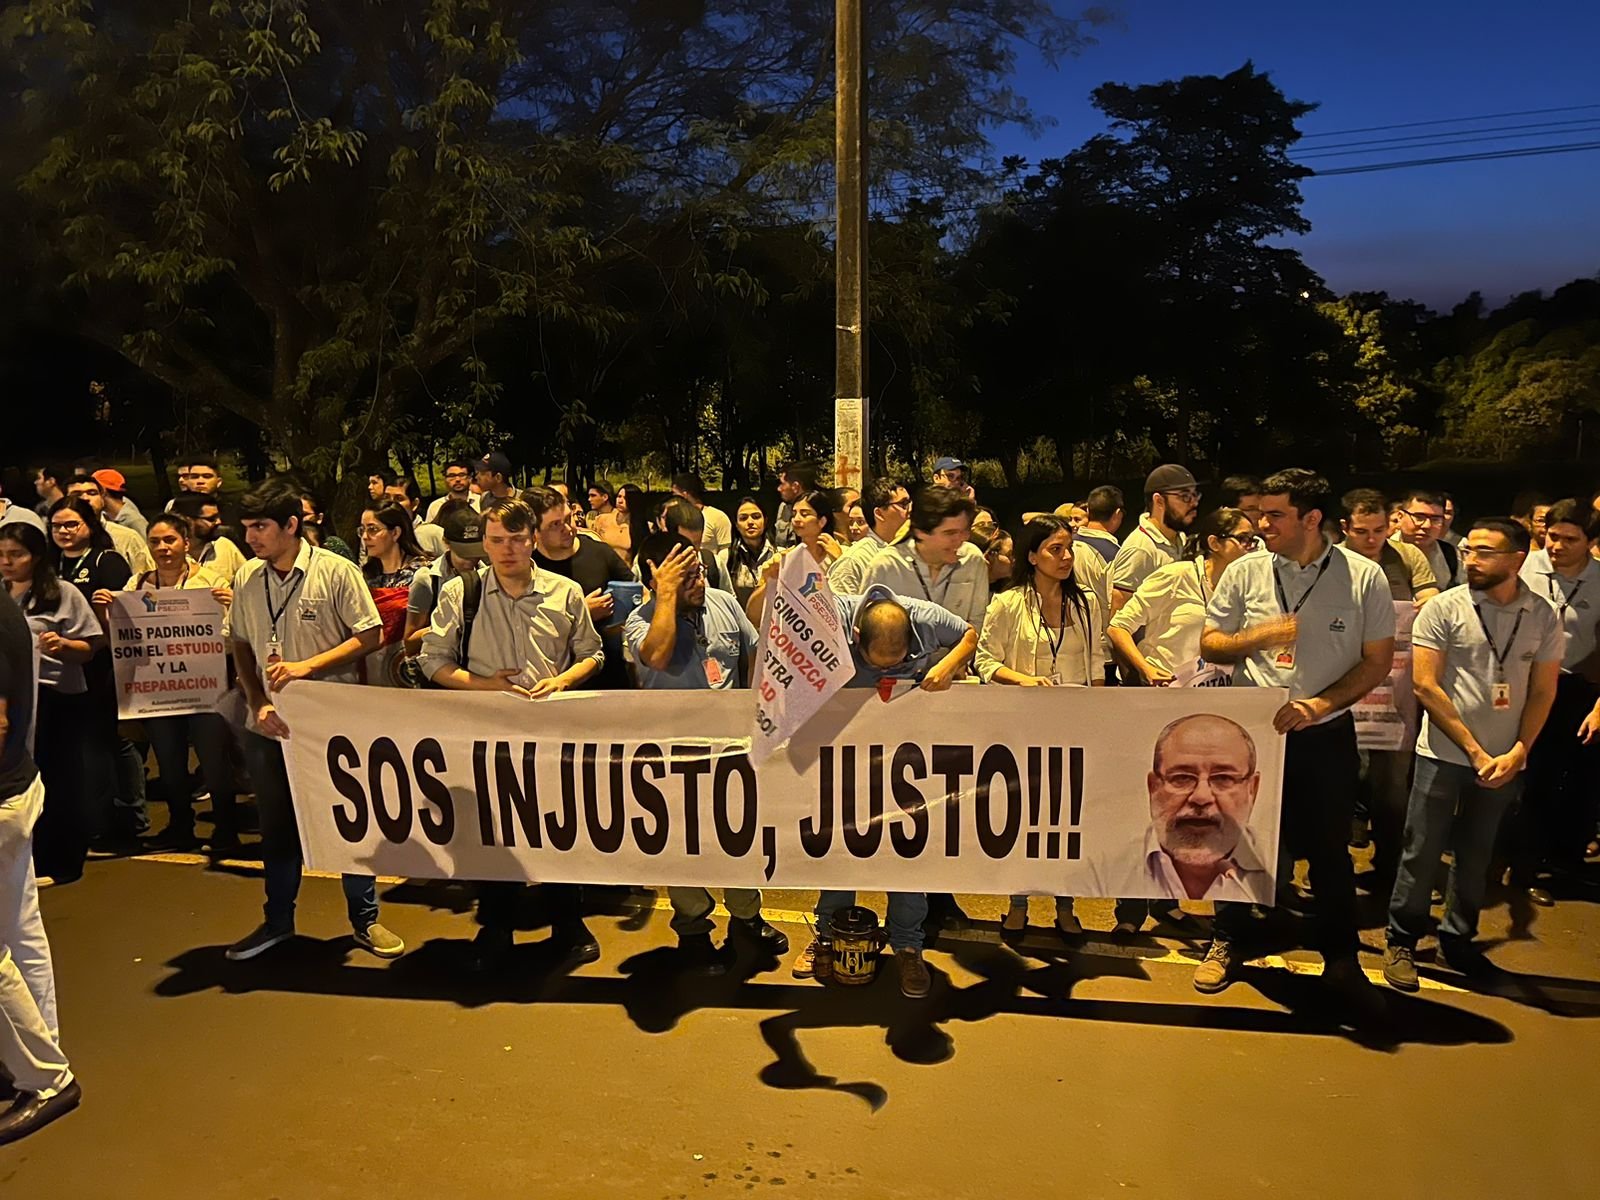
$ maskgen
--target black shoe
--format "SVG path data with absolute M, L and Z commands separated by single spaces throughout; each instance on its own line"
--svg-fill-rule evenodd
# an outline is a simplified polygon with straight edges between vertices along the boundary
M 214 832 L 212 836 L 204 842 L 204 848 L 212 856 L 238 853 L 242 848 L 242 843 L 237 832 L 230 830 Z
M 168 851 L 183 852 L 192 851 L 201 845 L 192 828 L 176 827 L 169 825 L 160 833 L 145 840 L 142 844 L 142 848 L 148 851 Z
M 1494 975 L 1498 970 L 1478 947 L 1467 941 L 1440 938 L 1438 960 L 1451 969 L 1468 978 L 1481 979 Z
M 727 965 L 724 955 L 713 944 L 709 934 L 691 934 L 680 937 L 678 949 L 679 962 L 682 969 L 697 974 L 708 976 L 720 976 L 726 973 Z
M 752 942 L 762 950 L 770 953 L 775 956 L 785 954 L 789 948 L 789 940 L 785 934 L 766 921 L 761 914 L 748 919 L 730 917 L 729 926 L 730 935 Z
M 1355 957 L 1325 961 L 1323 976 L 1324 983 L 1353 1008 L 1357 1016 L 1368 1018 L 1380 1016 L 1385 1012 L 1384 1002 L 1378 988 L 1369 980 Z
M 970 928 L 971 922 L 969 917 L 959 905 L 952 894 L 930 894 L 928 898 L 929 904 L 928 916 L 925 920 L 925 925 L 931 925 L 935 928 L 953 931 L 962 931 Z
M 601 956 L 601 950 L 598 941 L 588 928 L 580 922 L 577 926 L 569 930 L 553 931 L 552 939 L 562 950 L 560 966 L 566 970 L 598 961 Z
M 512 933 L 508 930 L 495 929 L 484 927 L 479 930 L 473 939 L 471 968 L 475 973 L 488 974 L 500 971 L 508 964 L 514 945 Z
M 81 1086 L 74 1080 L 63 1089 L 47 1099 L 41 1099 L 34 1093 L 21 1093 L 6 1112 L 0 1115 L 0 1144 L 7 1144 L 25 1137 L 78 1107 L 82 1097 Z

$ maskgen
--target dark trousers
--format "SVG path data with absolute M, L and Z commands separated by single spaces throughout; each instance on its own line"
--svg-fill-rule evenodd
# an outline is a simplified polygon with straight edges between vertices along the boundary
M 145 725 L 157 762 L 162 790 L 169 808 L 169 830 L 191 832 L 195 821 L 189 774 L 189 753 L 192 746 L 199 763 L 203 780 L 212 797 L 213 813 L 218 834 L 237 832 L 234 770 L 229 743 L 231 735 L 223 718 L 215 713 L 197 714 L 147 719 Z
M 261 829 L 266 898 L 264 908 L 265 922 L 276 929 L 292 929 L 303 864 L 302 849 L 281 745 L 275 740 L 248 731 L 244 735 L 244 748 L 254 786 Z M 378 919 L 375 879 L 369 875 L 344 874 L 341 878 L 352 928 L 362 933 Z
M 1373 893 L 1385 895 L 1392 889 L 1404 843 L 1407 809 L 1414 755 L 1411 751 L 1361 750 L 1359 754 L 1361 761 L 1361 785 L 1357 795 L 1357 811 L 1370 820 L 1373 845 Z
M 478 892 L 479 902 L 478 911 L 480 924 L 487 930 L 510 936 L 516 927 L 520 902 L 529 885 L 518 882 L 484 881 L 479 884 Z M 552 938 L 569 940 L 582 926 L 582 885 L 567 883 L 537 884 L 548 907 Z
M 1520 882 L 1529 882 L 1534 869 L 1540 862 L 1560 870 L 1581 869 L 1586 844 L 1595 830 L 1595 802 L 1600 790 L 1600 743 L 1585 746 L 1577 737 L 1578 728 L 1595 703 L 1597 688 L 1579 675 L 1562 673 L 1551 712 L 1529 756 L 1518 834 L 1517 875 Z
M 66 695 L 49 686 L 39 688 L 35 740 L 35 758 L 45 785 L 45 801 L 32 838 L 36 874 L 65 881 L 81 877 L 91 838 L 101 833 L 108 797 L 104 789 L 110 771 L 109 748 L 95 722 L 93 702 L 89 694 Z
M 1428 929 L 1433 881 L 1445 848 L 1454 853 L 1448 878 L 1444 917 L 1439 932 L 1442 941 L 1467 942 L 1475 936 L 1487 886 L 1494 843 L 1504 813 L 1514 801 L 1524 781 L 1516 777 L 1498 790 L 1480 787 L 1472 767 L 1416 756 L 1415 780 L 1409 799 L 1405 830 L 1405 848 L 1390 902 L 1388 942 L 1413 948 Z
M 1281 897 L 1292 884 L 1295 859 L 1307 858 L 1316 902 L 1317 947 L 1326 962 L 1355 958 L 1359 944 L 1353 866 L 1347 847 L 1359 778 L 1359 760 L 1353 720 L 1347 713 L 1329 723 L 1289 733 L 1286 738 L 1282 812 L 1277 863 L 1277 886 Z M 1215 924 L 1216 935 L 1233 941 L 1249 936 L 1250 905 L 1237 902 L 1218 902 Z

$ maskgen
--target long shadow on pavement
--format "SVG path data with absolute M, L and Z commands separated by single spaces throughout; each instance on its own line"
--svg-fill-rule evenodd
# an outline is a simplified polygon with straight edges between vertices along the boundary
M 231 993 L 260 991 L 454 1003 L 470 1009 L 496 1003 L 612 1005 L 622 1008 L 643 1032 L 663 1033 L 697 1010 L 765 1011 L 759 1031 L 775 1057 L 757 1073 L 772 1088 L 830 1090 L 856 1096 L 877 1110 L 889 1097 L 881 1084 L 826 1075 L 809 1062 L 799 1041 L 805 1030 L 881 1027 L 891 1051 L 904 1062 L 936 1066 L 956 1053 L 947 1024 L 979 1021 L 999 1014 L 1256 1033 L 1339 1036 L 1376 1050 L 1392 1051 L 1404 1044 L 1503 1044 L 1512 1040 L 1511 1030 L 1493 1019 L 1421 998 L 1376 991 L 1372 1013 L 1353 1026 L 1348 1006 L 1317 979 L 1281 970 L 1249 968 L 1242 979 L 1282 1010 L 1228 1005 L 1224 1000 L 1176 1003 L 1075 998 L 1072 993 L 1082 980 L 1107 977 L 1145 980 L 1148 974 L 1139 959 L 1078 952 L 1029 950 L 1025 956 L 999 943 L 959 941 L 948 947 L 954 960 L 980 980 L 960 987 L 934 966 L 934 991 L 923 1001 L 900 997 L 891 959 L 870 986 L 850 988 L 803 983 L 757 982 L 754 976 L 777 969 L 777 959 L 743 947 L 726 976 L 708 978 L 681 972 L 675 947 L 654 948 L 624 960 L 616 977 L 569 974 L 549 940 L 519 944 L 507 969 L 487 977 L 470 972 L 471 946 L 466 939 L 434 938 L 386 967 L 371 963 L 347 936 L 324 940 L 300 938 L 248 963 L 228 962 L 222 945 L 189 949 L 168 962 L 175 972 L 156 986 L 157 995 L 178 996 L 213 989 Z

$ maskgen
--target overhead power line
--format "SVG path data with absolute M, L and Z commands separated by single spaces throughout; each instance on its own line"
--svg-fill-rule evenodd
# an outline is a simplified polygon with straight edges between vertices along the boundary
M 1533 157 L 1551 154 L 1572 153 L 1600 149 L 1600 140 L 1541 147 L 1529 147 L 1381 163 L 1351 165 L 1312 171 L 1314 178 L 1445 164 Z
M 1444 135 L 1403 145 L 1385 146 L 1372 146 L 1361 149 L 1317 151 L 1294 156 L 1294 161 L 1299 162 L 1330 157 L 1368 156 L 1382 154 L 1408 153 L 1458 145 L 1536 138 L 1546 138 L 1589 133 L 1600 130 L 1600 121 L 1590 121 L 1571 128 L 1524 133 L 1469 136 Z
M 1375 139 L 1360 139 L 1352 142 L 1320 143 L 1308 148 L 1311 152 L 1319 155 L 1345 148 L 1364 149 L 1377 149 L 1384 146 L 1415 142 L 1424 142 L 1470 135 L 1484 136 L 1515 131 L 1539 131 L 1557 133 L 1566 128 L 1587 126 L 1600 121 L 1600 113 L 1590 116 L 1563 121 L 1540 122 L 1501 126 L 1487 126 L 1448 130 L 1436 130 L 1426 133 Z M 1531 136 L 1525 133 L 1520 136 Z
M 1462 124 L 1476 121 L 1495 120 L 1526 116 L 1600 109 L 1600 103 L 1562 106 L 1542 109 L 1516 111 L 1465 117 L 1444 118 L 1304 134 L 1301 141 L 1354 134 L 1450 124 Z

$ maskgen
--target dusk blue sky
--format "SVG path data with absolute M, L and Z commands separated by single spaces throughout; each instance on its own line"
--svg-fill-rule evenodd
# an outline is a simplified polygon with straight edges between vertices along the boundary
M 1600 102 L 1600 0 L 1541 0 L 1522 6 L 1476 0 L 1319 3 L 1246 1 L 1120 0 L 1120 22 L 1096 30 L 1097 43 L 1053 70 L 1025 55 L 1015 85 L 1039 113 L 1058 122 L 1039 139 L 1008 129 L 995 138 L 997 150 L 1035 160 L 1065 152 L 1105 127 L 1087 94 L 1102 81 L 1145 83 L 1198 73 L 1226 73 L 1250 58 L 1290 96 L 1322 105 L 1301 124 L 1305 133 Z M 1476 288 L 1494 306 L 1518 291 L 1553 287 L 1577 276 L 1600 273 L 1600 150 L 1522 159 L 1443 165 L 1303 181 L 1306 214 L 1314 230 L 1297 244 L 1334 290 L 1380 289 L 1446 309 Z M 1600 141 L 1595 131 L 1395 154 L 1420 157 L 1569 141 Z M 1487 122 L 1500 125 L 1543 120 L 1600 119 L 1600 109 Z M 1359 135 L 1368 138 L 1427 132 L 1423 129 Z M 1327 165 L 1368 160 L 1363 158 L 1322 160 Z M 1055 0 L 1062 12 L 1082 11 Z

